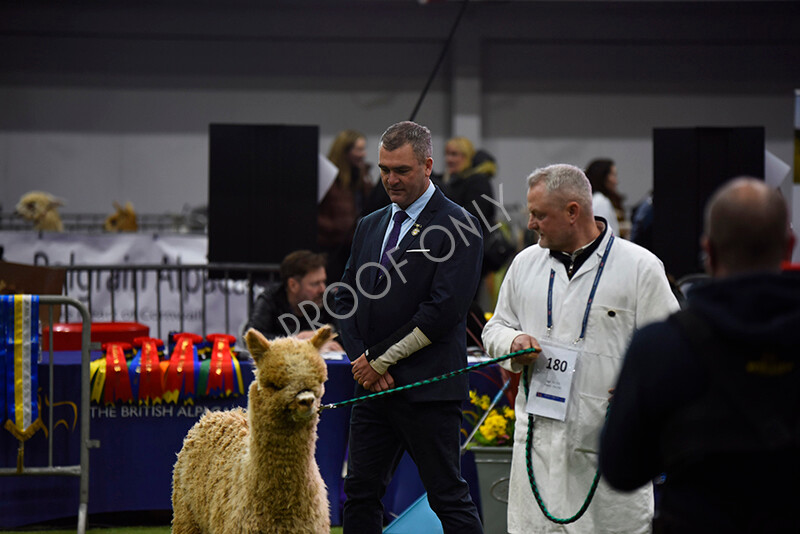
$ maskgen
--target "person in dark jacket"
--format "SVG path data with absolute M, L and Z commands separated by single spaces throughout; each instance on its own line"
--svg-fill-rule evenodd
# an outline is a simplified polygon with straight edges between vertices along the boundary
M 326 256 L 306 250 L 298 250 L 287 255 L 283 260 L 280 267 L 281 282 L 268 287 L 256 298 L 250 318 L 243 329 L 243 334 L 250 328 L 256 329 L 268 339 L 286 336 L 309 337 L 322 325 L 329 324 L 336 328 L 336 322 L 329 311 L 332 307 L 332 301 L 326 305 L 323 301 L 326 288 Z M 322 350 L 344 352 L 336 341 L 327 343 Z
M 478 284 L 482 247 L 481 237 L 466 231 L 462 240 L 456 226 L 478 223 L 447 198 L 429 181 L 433 165 L 430 130 L 409 120 L 388 127 L 380 139 L 378 168 L 392 204 L 361 219 L 356 229 L 351 253 L 342 282 L 336 293 L 336 313 L 340 320 L 342 341 L 352 365 L 356 397 L 398 386 L 405 386 L 467 366 L 465 321 L 471 298 Z M 343 511 L 344 534 L 379 534 L 383 529 L 383 507 L 381 500 L 405 450 L 417 465 L 432 510 L 439 517 L 445 533 L 476 534 L 483 533 L 477 509 L 461 474 L 459 439 L 462 416 L 461 407 L 468 394 L 468 376 L 461 376 L 354 404 L 350 418 L 348 472 L 343 486 L 347 497 Z
M 487 230 L 486 223 L 491 227 L 495 221 L 495 205 L 488 199 L 494 199 L 491 181 L 495 175 L 497 170 L 495 158 L 483 150 L 476 151 L 470 141 L 463 137 L 454 137 L 447 142 L 445 150 L 445 158 L 446 170 L 444 176 L 444 181 L 447 187 L 447 196 L 454 202 L 463 207 L 480 221 L 485 234 Z
M 497 223 L 497 207 L 501 209 L 506 220 L 510 221 L 510 217 L 499 202 L 495 198 L 491 182 L 496 174 L 497 166 L 495 158 L 489 153 L 482 149 L 476 151 L 471 141 L 464 137 L 453 137 L 446 143 L 445 156 L 446 168 L 442 180 L 446 187 L 444 191 L 448 198 L 466 210 L 480 222 L 480 226 L 485 243 L 481 277 L 506 265 L 516 251 L 514 244 L 503 232 Z M 499 199 L 502 201 L 502 190 Z
M 614 487 L 625 492 L 649 483 L 661 473 L 665 476 L 658 493 L 654 531 L 658 533 L 800 533 L 800 516 L 794 508 L 800 499 L 797 477 L 800 472 L 800 362 L 797 337 L 800 327 L 800 277 L 781 271 L 781 262 L 790 255 L 794 240 L 787 223 L 787 208 L 779 192 L 752 178 L 738 178 L 719 188 L 707 206 L 702 244 L 711 281 L 688 292 L 688 307 L 669 319 L 643 328 L 633 336 L 613 397 L 600 443 L 600 468 L 604 479 Z

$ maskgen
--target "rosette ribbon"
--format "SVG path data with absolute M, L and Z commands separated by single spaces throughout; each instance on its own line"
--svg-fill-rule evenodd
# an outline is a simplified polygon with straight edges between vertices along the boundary
M 193 404 L 196 393 L 196 382 L 200 365 L 198 357 L 196 344 L 201 343 L 204 339 L 197 334 L 187 333 L 179 333 L 174 335 L 175 345 L 164 378 L 164 401 L 168 403 L 177 403 L 178 399 L 182 397 L 186 404 Z
M 110 342 L 102 345 L 102 348 L 105 352 L 105 375 L 104 400 L 106 404 L 112 404 L 118 401 L 125 402 L 131 402 L 133 398 L 128 366 L 125 351 L 130 351 L 132 347 L 129 343 L 119 342 Z
M 104 356 L 90 361 L 90 385 L 91 383 L 90 398 L 91 402 L 97 403 L 101 403 L 103 399 L 103 395 L 106 377 L 106 359 Z
M 133 340 L 134 346 L 138 347 L 138 352 L 131 361 L 130 367 L 133 371 L 131 381 L 133 397 L 138 400 L 139 404 L 161 404 L 164 391 L 164 373 L 160 364 L 160 355 L 163 351 L 163 340 L 147 337 L 138 337 Z
M 235 342 L 236 337 L 225 334 L 209 334 L 206 338 L 211 346 L 211 356 L 202 362 L 200 370 L 199 391 L 209 397 L 216 397 L 229 396 L 233 394 L 241 394 L 243 390 L 243 381 L 241 375 L 241 370 L 237 358 L 233 355 L 231 347 Z
M 17 471 L 21 473 L 24 459 L 24 442 L 34 435 L 37 430 L 44 427 L 40 417 L 38 402 L 38 360 L 40 349 L 39 322 L 39 297 L 35 295 L 2 295 L 0 299 L 0 332 L 2 336 L 0 343 L 0 373 L 4 386 L 1 394 L 5 399 L 5 407 L 0 414 L 5 420 L 5 428 L 20 441 L 17 458 Z

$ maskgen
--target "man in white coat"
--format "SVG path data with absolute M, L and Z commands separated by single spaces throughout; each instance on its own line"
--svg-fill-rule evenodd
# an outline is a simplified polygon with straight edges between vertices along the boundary
M 523 372 L 516 401 L 516 423 L 508 508 L 508 529 L 511 534 L 556 532 L 623 534 L 649 532 L 653 513 L 652 485 L 633 493 L 616 493 L 601 479 L 585 513 L 574 519 L 588 498 L 597 472 L 598 442 L 610 395 L 619 373 L 626 347 L 635 329 L 666 317 L 680 307 L 671 291 L 661 262 L 650 251 L 622 239 L 615 239 L 605 220 L 593 216 L 591 187 L 584 173 L 575 166 L 559 164 L 535 170 L 528 178 L 529 229 L 537 231 L 539 242 L 516 255 L 502 284 L 495 313 L 484 329 L 483 340 L 492 357 L 532 347 L 542 352 L 523 354 L 502 363 L 511 372 Z

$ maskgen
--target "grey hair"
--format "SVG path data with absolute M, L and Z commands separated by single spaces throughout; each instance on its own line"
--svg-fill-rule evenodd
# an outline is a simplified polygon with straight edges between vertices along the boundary
M 527 180 L 529 189 L 541 183 L 543 183 L 548 194 L 556 193 L 567 202 L 576 201 L 587 213 L 592 213 L 592 188 L 589 180 L 581 169 L 575 166 L 567 164 L 555 164 L 536 169 L 528 176 Z
M 426 160 L 432 156 L 432 142 L 430 130 L 426 127 L 410 121 L 404 121 L 391 125 L 382 135 L 380 141 L 380 145 L 388 151 L 393 151 L 401 147 L 406 144 L 410 144 L 417 159 L 423 165 Z

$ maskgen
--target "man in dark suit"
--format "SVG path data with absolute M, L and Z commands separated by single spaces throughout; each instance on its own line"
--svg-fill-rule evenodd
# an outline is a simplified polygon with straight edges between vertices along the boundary
M 465 328 L 468 309 L 479 281 L 482 257 L 482 237 L 478 221 L 444 196 L 429 180 L 433 165 L 430 130 L 412 122 L 401 122 L 388 128 L 380 140 L 379 165 L 381 180 L 393 204 L 362 218 L 355 232 L 351 255 L 336 294 L 336 314 L 340 321 L 341 339 L 352 364 L 357 396 L 409 384 L 466 366 Z M 431 507 L 443 524 L 444 532 L 482 533 L 482 527 L 468 487 L 460 473 L 460 443 L 461 403 L 468 395 L 468 379 L 465 375 L 355 404 L 351 414 L 348 471 L 344 486 L 347 497 L 344 507 L 344 533 L 381 533 L 383 522 L 381 498 L 405 450 L 417 464 Z

